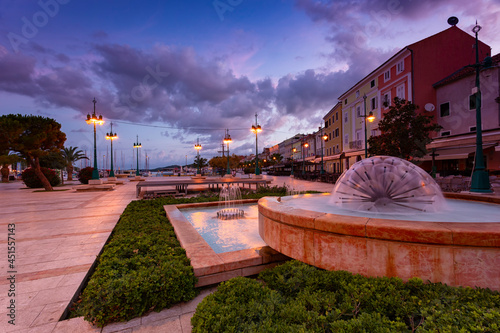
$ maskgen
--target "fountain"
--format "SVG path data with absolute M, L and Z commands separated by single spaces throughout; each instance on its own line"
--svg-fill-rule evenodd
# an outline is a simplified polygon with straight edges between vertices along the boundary
M 397 213 L 428 212 L 435 212 L 445 208 L 444 198 L 439 186 L 430 175 L 417 166 L 405 160 L 387 156 L 380 156 L 373 158 L 365 159 L 356 163 L 339 178 L 333 189 L 332 203 L 337 206 L 353 210 L 360 210 L 374 212 Z
M 339 178 L 331 194 L 302 195 L 277 199 L 270 197 L 259 199 L 259 235 L 270 247 L 290 257 L 324 269 L 333 270 L 344 270 L 369 276 L 397 276 L 405 280 L 416 276 L 428 281 L 464 286 L 477 286 L 500 290 L 500 198 L 467 194 L 453 194 L 465 200 L 454 200 L 444 199 L 438 185 L 420 168 L 406 161 L 394 157 L 378 156 L 357 162 Z M 487 200 L 491 203 L 478 202 L 470 200 Z
M 242 199 L 241 192 L 240 188 L 236 185 L 232 184 L 225 186 L 227 187 L 222 187 L 219 197 L 219 209 L 217 212 L 217 218 L 225 220 L 232 219 L 236 219 L 240 218 L 244 216 L 244 210 L 238 207 L 241 203 Z

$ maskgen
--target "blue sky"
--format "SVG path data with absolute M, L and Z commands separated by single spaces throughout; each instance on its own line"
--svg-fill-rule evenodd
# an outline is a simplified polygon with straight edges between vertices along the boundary
M 479 38 L 491 46 L 494 54 L 499 53 L 500 18 L 500 1 L 431 0 L 345 1 L 305 0 L 206 0 L 166 1 L 0 0 L 0 114 L 18 113 L 41 115 L 57 119 L 67 136 L 66 146 L 77 146 L 90 154 L 93 143 L 92 127 L 84 122 L 87 113 L 92 112 L 92 99 L 97 98 L 97 113 L 102 114 L 107 123 L 98 129 L 98 167 L 110 144 L 103 139 L 111 121 L 119 137 L 114 143 L 117 159 L 115 166 L 126 169 L 132 167 L 132 147 L 137 135 L 143 146 L 141 164 L 147 152 L 151 167 L 179 164 L 191 163 L 195 155 L 194 145 L 198 137 L 203 147 L 200 154 L 208 159 L 216 155 L 227 127 L 232 137 L 231 152 L 247 155 L 255 151 L 255 136 L 249 131 L 257 112 L 263 131 L 259 136 L 259 148 L 271 146 L 299 132 L 305 133 L 317 130 L 322 118 L 336 102 L 338 96 L 404 46 L 448 28 L 447 17 L 456 16 L 460 19 L 458 26 L 469 33 L 476 20 L 483 26 Z

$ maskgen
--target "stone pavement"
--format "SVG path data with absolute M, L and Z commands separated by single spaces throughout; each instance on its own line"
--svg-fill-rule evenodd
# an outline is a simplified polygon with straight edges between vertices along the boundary
M 65 191 L 41 192 L 25 188 L 20 181 L 4 184 L 0 183 L 0 201 L 2 205 L 0 223 L 3 236 L 0 240 L 0 245 L 5 254 L 0 264 L 0 332 L 191 332 L 190 319 L 198 303 L 215 288 L 204 289 L 197 298 L 184 304 L 123 323 L 112 324 L 100 329 L 92 326 L 81 318 L 77 318 L 58 322 L 68 304 L 79 288 L 126 206 L 135 198 L 135 183 L 127 182 L 113 191 L 97 192 L 77 192 L 72 189 L 76 182 L 56 189 L 68 189 Z M 265 177 L 273 180 L 272 185 L 288 184 L 299 190 L 331 191 L 333 185 L 292 179 L 288 177 Z M 11 263 L 7 262 L 8 235 L 14 224 L 11 237 L 15 239 L 15 254 L 14 269 L 8 268 Z M 10 310 L 6 307 L 15 300 L 15 326 L 8 323 Z M 15 275 L 15 283 L 9 280 L 10 275 Z M 154 177 L 146 181 L 155 181 Z M 8 294 L 14 292 L 15 296 Z

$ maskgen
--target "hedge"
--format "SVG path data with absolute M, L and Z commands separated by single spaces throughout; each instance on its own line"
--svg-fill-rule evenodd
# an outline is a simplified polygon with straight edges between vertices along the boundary
M 168 204 L 168 200 L 160 199 L 148 201 L 144 200 L 131 202 L 123 213 L 102 253 L 99 257 L 97 266 L 80 298 L 72 316 L 84 316 L 85 320 L 101 327 L 111 322 L 126 321 L 145 314 L 151 311 L 159 311 L 182 301 L 187 301 L 198 295 L 195 286 L 196 280 L 190 262 L 175 236 L 173 227 L 169 223 L 163 208 L 163 204 Z
M 404 283 L 400 278 L 371 278 L 342 271 L 324 271 L 297 261 L 291 261 L 273 269 L 262 272 L 256 280 L 238 277 L 221 284 L 216 293 L 206 297 L 198 306 L 192 320 L 193 332 L 500 332 L 500 294 L 489 289 L 452 287 L 439 283 L 426 283 L 415 277 Z
M 26 169 L 22 172 L 21 177 L 25 185 L 29 188 L 42 188 L 44 187 L 41 181 L 35 173 L 35 169 L 30 167 Z M 49 182 L 52 187 L 59 185 L 61 181 L 59 177 L 55 171 L 49 168 L 41 167 L 41 170 Z

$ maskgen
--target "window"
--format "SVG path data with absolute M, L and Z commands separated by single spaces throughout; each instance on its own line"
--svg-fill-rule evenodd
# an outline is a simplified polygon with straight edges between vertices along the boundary
M 375 80 L 371 80 L 370 85 L 370 86 L 372 89 L 375 85 Z
M 344 123 L 347 123 L 348 121 L 348 112 L 345 112 L 344 115 Z
M 386 81 L 390 80 L 391 76 L 390 78 L 390 70 L 386 70 L 388 71 L 384 72 L 384 82 L 388 82 Z
M 337 143 L 336 148 L 336 153 L 339 153 L 339 146 Z
M 335 131 L 335 136 L 338 137 L 339 137 L 339 128 L 336 128 Z
M 325 121 L 325 128 L 328 128 L 328 121 Z
M 442 138 L 444 136 L 449 136 L 451 133 L 451 131 L 445 131 L 441 132 L 441 134 Z
M 476 94 L 474 94 L 469 96 L 469 110 L 476 110 Z
M 329 124 L 328 124 L 330 127 L 331 123 L 331 117 L 329 120 Z
M 371 134 L 372 138 L 373 136 L 377 136 L 376 130 L 371 130 Z
M 344 104 L 347 105 L 348 100 L 346 99 L 345 98 Z
M 338 112 L 336 112 L 335 119 L 338 120 Z
M 404 60 L 400 61 L 397 65 L 397 69 L 396 73 L 399 74 L 404 71 Z
M 476 130 L 476 126 L 472 126 L 474 127 L 469 127 L 469 131 L 471 132 L 475 132 Z
M 356 111 L 357 117 L 361 117 L 361 106 L 358 105 L 356 108 Z
M 396 96 L 401 99 L 404 99 L 405 97 L 405 85 L 403 84 L 398 86 L 397 85 L 396 92 Z
M 383 103 L 384 107 L 386 107 L 387 108 L 390 104 L 391 103 L 390 92 L 389 92 L 383 95 Z
M 450 104 L 451 103 L 447 102 L 440 105 L 440 117 L 445 117 L 450 115 Z
M 332 139 L 331 132 L 329 135 L 329 139 L 327 140 L 331 140 Z
M 345 134 L 344 139 L 344 144 L 348 144 L 349 142 L 349 135 L 347 134 Z
M 375 97 L 371 99 L 371 110 L 373 110 L 377 108 L 378 107 L 378 103 L 376 102 L 378 102 L 377 97 Z
M 333 140 L 335 137 L 335 133 L 333 130 L 331 133 Z
M 357 90 L 356 93 L 356 98 L 359 98 L 360 94 L 359 90 Z

